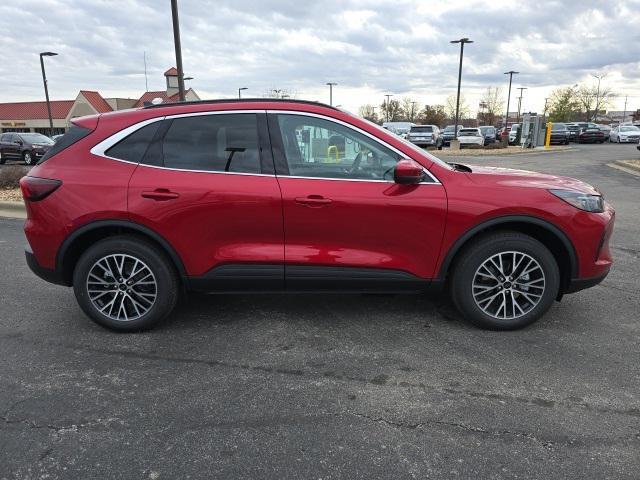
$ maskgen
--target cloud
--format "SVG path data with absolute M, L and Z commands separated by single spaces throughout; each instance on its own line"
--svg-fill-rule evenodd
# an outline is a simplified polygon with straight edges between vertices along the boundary
M 527 109 L 539 108 L 552 88 L 588 80 L 593 72 L 608 72 L 607 80 L 618 93 L 636 95 L 639 89 L 640 0 L 590 1 L 484 2 L 469 0 L 432 2 L 364 0 L 324 0 L 320 2 L 302 2 L 298 0 L 180 0 L 180 16 L 185 74 L 196 78 L 188 83 L 204 97 L 234 96 L 241 85 L 250 88 L 245 94 L 259 96 L 271 88 L 284 88 L 298 93 L 298 97 L 327 101 L 326 81 L 335 81 L 334 101 L 354 110 L 363 102 L 379 103 L 384 93 L 413 96 L 426 103 L 440 103 L 456 89 L 459 47 L 448 41 L 465 36 L 475 41 L 465 47 L 463 90 L 473 107 L 485 87 L 507 84 L 503 72 L 512 69 L 522 72 L 513 81 L 528 87 L 525 102 Z M 0 30 L 3 34 L 0 101 L 41 99 L 42 87 L 38 57 L 39 51 L 54 50 L 61 55 L 45 59 L 52 98 L 74 98 L 79 89 L 97 89 L 107 96 L 138 97 L 144 88 L 143 54 L 146 50 L 150 89 L 164 89 L 163 71 L 175 64 L 169 2 L 156 0 L 5 0 L 0 5 Z M 630 105 L 640 108 L 640 97 L 631 97 Z

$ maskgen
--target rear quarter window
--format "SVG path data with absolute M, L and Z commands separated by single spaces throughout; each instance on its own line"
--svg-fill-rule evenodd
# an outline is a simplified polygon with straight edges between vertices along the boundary
M 74 144 L 91 133 L 93 131 L 87 128 L 72 124 L 71 128 L 61 137 L 52 146 L 43 156 L 37 164 L 41 164 L 50 158 Z
M 105 154 L 109 157 L 135 163 L 140 163 L 155 135 L 161 122 L 157 121 L 142 127 L 129 135 L 106 151 Z

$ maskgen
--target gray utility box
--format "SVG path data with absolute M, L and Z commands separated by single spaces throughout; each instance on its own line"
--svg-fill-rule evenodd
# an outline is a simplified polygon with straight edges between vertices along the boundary
M 545 127 L 544 118 L 534 113 L 528 113 L 523 115 L 522 119 L 521 136 L 520 141 L 522 148 L 531 148 L 540 146 L 544 146 L 546 132 L 544 126 Z

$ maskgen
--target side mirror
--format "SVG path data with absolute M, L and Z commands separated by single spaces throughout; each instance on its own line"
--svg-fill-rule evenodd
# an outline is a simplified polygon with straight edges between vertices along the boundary
M 394 171 L 394 182 L 400 184 L 416 184 L 421 182 L 423 178 L 423 167 L 415 161 L 408 159 L 402 159 L 396 165 Z

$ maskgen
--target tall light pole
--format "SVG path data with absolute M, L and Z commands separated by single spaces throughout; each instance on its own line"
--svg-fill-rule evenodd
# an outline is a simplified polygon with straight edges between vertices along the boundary
M 180 35 L 177 0 L 171 0 L 172 19 L 173 25 L 174 42 L 176 61 L 176 66 L 178 74 L 178 80 L 179 98 L 181 102 L 185 101 L 184 75 L 183 72 L 182 59 Z
M 241 87 L 239 88 L 238 89 L 238 99 L 241 99 L 241 93 L 243 90 L 247 90 L 249 88 L 247 87 Z
M 473 41 L 467 38 L 462 38 L 458 40 L 450 41 L 450 43 L 455 44 L 460 43 L 460 53 L 459 66 L 458 83 L 457 92 L 456 109 L 455 122 L 454 139 L 457 139 L 457 129 L 459 117 L 459 104 L 460 100 L 461 78 L 462 66 L 463 60 L 464 44 L 469 43 L 474 43 Z
M 385 96 L 387 101 L 385 111 L 386 109 L 386 121 L 389 122 L 389 117 L 390 101 L 390 97 L 394 96 L 392 95 L 394 94 L 386 94 L 383 96 Z
M 504 74 L 509 74 L 509 83 L 508 94 L 507 107 L 506 111 L 505 116 L 504 128 L 506 129 L 508 126 L 508 120 L 510 101 L 510 97 L 512 82 L 512 78 L 514 74 L 518 74 L 521 72 L 513 71 L 504 72 Z
M 521 104 L 523 96 L 523 90 L 528 89 L 527 87 L 519 87 L 516 89 L 520 90 L 520 95 L 518 98 L 518 105 L 517 122 L 519 122 L 521 110 Z
M 48 88 L 43 59 L 44 56 L 55 56 L 59 54 L 52 52 L 43 52 L 39 54 L 42 74 L 45 93 L 49 122 L 50 129 L 49 133 L 51 137 L 53 134 L 53 125 L 51 109 L 48 91 Z
M 333 82 L 328 82 L 325 84 L 329 86 L 330 94 L 330 106 L 333 106 L 333 96 L 332 92 L 333 90 L 333 86 L 339 85 L 337 83 Z
M 416 101 L 412 101 L 411 103 L 412 107 L 411 112 L 411 117 L 410 121 L 413 122 L 415 118 L 415 108 L 418 102 Z
M 622 119 L 623 120 L 619 123 L 622 124 L 625 122 L 626 115 L 626 111 L 627 107 L 628 96 L 625 96 L 624 109 Z
M 598 80 L 598 83 L 596 96 L 596 100 L 594 116 L 592 120 L 595 122 L 597 119 L 598 112 L 599 108 L 600 100 L 599 95 L 600 97 L 600 87 L 601 79 L 605 77 L 607 75 L 605 74 L 594 74 L 590 75 L 592 76 Z

